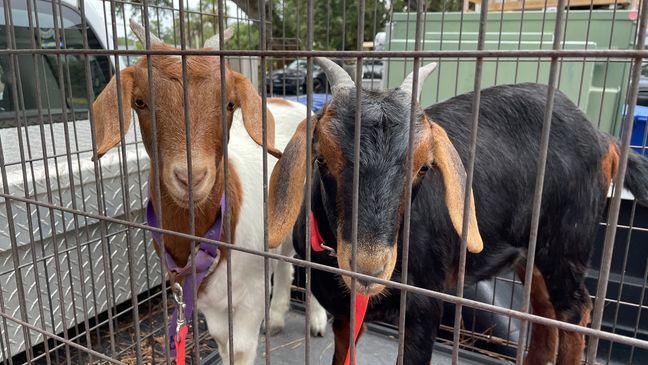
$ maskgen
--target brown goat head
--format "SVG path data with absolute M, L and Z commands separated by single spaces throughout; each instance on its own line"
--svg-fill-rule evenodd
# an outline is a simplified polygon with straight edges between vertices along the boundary
M 192 189 L 193 199 L 197 206 L 205 201 L 214 188 L 223 155 L 221 119 L 221 94 L 225 92 L 228 132 L 231 125 L 235 109 L 240 107 L 243 117 L 243 123 L 250 137 L 258 144 L 262 144 L 261 100 L 255 88 L 246 77 L 221 64 L 219 56 L 186 56 L 186 85 L 183 81 L 182 58 L 176 55 L 155 55 L 151 57 L 152 71 L 152 84 L 148 83 L 148 69 L 146 56 L 119 73 L 119 84 L 115 75 L 93 104 L 98 158 L 121 141 L 120 121 L 118 103 L 118 90 L 121 96 L 124 131 L 129 127 L 132 108 L 137 113 L 146 150 L 151 157 L 155 138 L 159 155 L 159 167 L 163 190 L 180 206 L 186 208 L 189 204 L 189 190 Z M 268 112 L 267 129 L 267 139 L 268 151 L 277 158 L 282 154 L 274 148 L 274 120 Z M 174 50 L 175 48 L 150 35 L 151 49 L 156 50 Z M 143 26 L 131 21 L 131 28 L 144 44 L 145 32 Z M 205 42 L 206 50 L 219 49 L 218 34 Z M 191 169 L 187 164 L 187 136 L 190 140 L 191 150 Z M 221 90 L 221 67 L 225 67 L 226 90 Z M 185 88 L 187 92 L 188 127 L 185 123 Z M 223 33 L 226 40 L 233 35 L 230 28 Z M 155 116 L 156 130 L 154 135 L 152 121 Z M 148 104 L 153 94 L 154 107 Z

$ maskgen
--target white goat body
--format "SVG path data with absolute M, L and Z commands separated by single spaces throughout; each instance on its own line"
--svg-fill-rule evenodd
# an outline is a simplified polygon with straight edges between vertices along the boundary
M 234 363 L 238 365 L 252 364 L 255 360 L 259 332 L 264 316 L 264 260 L 262 256 L 249 254 L 230 249 L 228 253 L 231 257 L 232 302 L 234 357 Z M 242 190 L 242 202 L 234 238 L 234 245 L 263 252 L 263 169 L 262 148 L 254 142 L 244 128 L 240 111 L 235 111 L 232 123 L 228 148 L 229 160 L 239 176 Z M 229 364 L 228 302 L 226 262 L 221 262 L 209 276 L 198 300 L 198 308 L 205 316 L 210 333 L 218 344 L 219 352 L 225 364 Z M 274 274 L 273 296 L 270 312 L 270 322 L 271 334 L 283 328 L 285 314 L 289 308 L 290 292 L 293 270 L 292 265 L 284 262 L 278 263 L 273 260 L 270 267 Z M 286 146 L 297 126 L 306 116 L 306 107 L 297 103 L 269 99 L 267 105 L 275 120 L 275 147 L 281 150 Z M 323 335 L 326 325 L 326 312 L 314 299 L 310 319 L 313 334 Z M 294 254 L 291 242 L 287 242 L 278 249 L 272 250 L 290 256 Z M 277 160 L 274 156 L 268 155 L 268 179 Z

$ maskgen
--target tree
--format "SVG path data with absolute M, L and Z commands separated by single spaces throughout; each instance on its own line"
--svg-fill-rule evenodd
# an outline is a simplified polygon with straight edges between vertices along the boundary
M 318 0 L 313 2 L 313 49 L 357 50 L 357 34 L 358 2 L 353 0 Z M 278 39 L 290 38 L 299 40 L 301 47 L 305 49 L 307 36 L 307 2 L 300 0 L 264 0 L 266 15 L 266 19 L 273 19 L 269 26 L 273 38 Z M 364 41 L 372 41 L 376 33 L 384 30 L 385 25 L 388 21 L 392 12 L 415 11 L 419 0 L 365 0 L 364 24 Z M 463 0 L 425 0 L 426 11 L 458 11 L 462 9 Z M 233 0 L 249 18 L 258 20 L 260 16 L 258 1 L 250 0 Z
M 425 7 L 426 11 L 431 12 L 454 11 L 461 11 L 463 4 L 463 0 L 425 0 Z M 416 11 L 419 0 L 394 0 L 394 7 L 395 11 Z
M 357 50 L 358 2 L 354 0 L 313 0 L 313 50 Z M 289 39 L 297 42 L 301 49 L 307 48 L 308 23 L 307 18 L 307 2 L 303 0 L 263 0 L 266 23 L 266 34 L 272 34 L 266 40 L 266 49 L 272 45 L 272 38 L 279 41 Z M 372 41 L 376 33 L 384 30 L 385 25 L 393 12 L 415 11 L 418 1 L 425 1 L 426 11 L 457 11 L 462 9 L 463 0 L 365 0 L 363 41 Z M 184 32 L 187 47 L 201 47 L 206 39 L 215 34 L 219 27 L 218 12 L 218 0 L 201 0 L 197 8 L 185 9 L 185 22 Z M 227 49 L 259 49 L 259 29 L 260 9 L 258 0 L 232 0 L 250 20 L 243 20 L 238 23 L 234 38 L 227 43 Z M 180 45 L 180 23 L 177 13 L 156 9 L 157 6 L 166 7 L 173 7 L 173 0 L 156 0 L 155 5 L 150 6 L 149 16 L 151 26 L 165 42 Z M 131 16 L 140 15 L 139 7 L 132 6 Z M 132 0 L 137 4 L 143 0 Z M 119 6 L 118 11 L 125 11 Z
M 313 2 L 313 49 L 357 50 L 358 2 L 350 0 L 327 0 Z M 274 38 L 296 38 L 300 40 L 302 47 L 306 46 L 308 26 L 306 6 L 305 1 L 295 0 L 273 0 L 273 18 L 272 32 Z M 364 32 L 363 41 L 372 41 L 376 33 L 383 30 L 388 17 L 387 0 L 369 0 L 365 2 L 364 23 Z

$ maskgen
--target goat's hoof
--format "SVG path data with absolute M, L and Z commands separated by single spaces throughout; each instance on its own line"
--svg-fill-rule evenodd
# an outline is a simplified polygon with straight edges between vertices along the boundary
M 284 322 L 279 323 L 275 323 L 271 320 L 268 327 L 265 326 L 265 322 L 262 326 L 262 329 L 263 333 L 269 336 L 273 336 L 283 331 L 284 326 Z
M 312 336 L 315 337 L 323 337 L 325 334 L 325 327 L 323 328 L 317 328 L 311 327 L 311 329 L 310 331 Z
M 311 312 L 310 319 L 311 324 L 310 331 L 312 336 L 317 337 L 322 337 L 325 335 L 327 323 L 328 322 L 326 313 L 323 309 L 321 310 L 316 310 Z
M 267 330 L 270 332 L 266 332 L 266 335 L 270 336 L 274 336 L 278 334 L 283 331 L 284 326 L 282 324 L 281 326 L 277 325 L 271 325 L 269 329 Z
M 285 325 L 285 321 L 282 315 L 281 320 L 272 320 L 272 318 L 276 318 L 271 315 L 271 319 L 269 322 L 269 328 L 265 327 L 265 321 L 262 329 L 266 335 L 270 336 L 274 336 L 282 331 Z

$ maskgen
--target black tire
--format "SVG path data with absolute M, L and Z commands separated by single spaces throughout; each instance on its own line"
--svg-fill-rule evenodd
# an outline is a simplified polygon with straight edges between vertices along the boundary
M 323 92 L 325 87 L 325 83 L 322 79 L 318 78 L 317 78 L 313 80 L 313 92 L 315 93 L 319 93 Z

